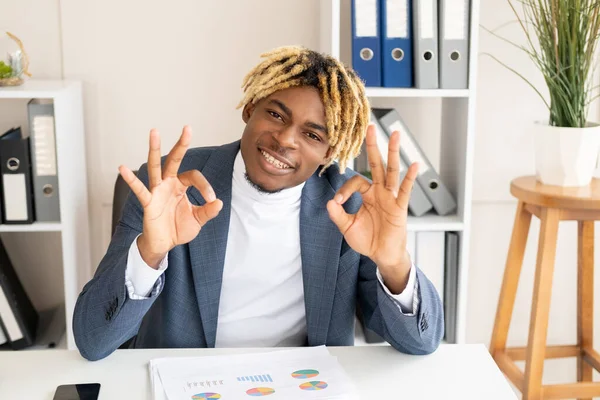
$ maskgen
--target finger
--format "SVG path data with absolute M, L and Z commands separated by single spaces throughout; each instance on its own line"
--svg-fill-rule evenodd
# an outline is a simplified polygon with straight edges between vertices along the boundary
M 206 204 L 202 206 L 193 206 L 193 212 L 194 216 L 201 226 L 203 226 L 209 221 L 217 216 L 222 208 L 223 204 L 221 200 L 218 199 L 214 201 Z
M 382 157 L 377 146 L 376 129 L 374 124 L 369 124 L 367 131 L 366 142 L 368 161 L 372 176 L 372 180 L 374 184 L 380 184 L 384 183 L 385 178 Z
M 360 175 L 355 175 L 343 184 L 334 197 L 334 201 L 340 204 L 344 204 L 351 195 L 357 191 L 363 194 L 367 192 L 371 186 L 367 179 Z
M 147 164 L 148 168 L 149 186 L 151 191 L 155 187 L 161 183 L 161 165 L 160 142 L 160 138 L 159 133 L 155 128 L 150 131 L 149 147 L 148 160 Z
M 186 187 L 193 186 L 199 191 L 207 203 L 215 202 L 216 196 L 214 191 L 212 187 L 203 175 L 197 170 L 191 170 L 183 173 L 178 176 L 178 178 L 182 184 L 186 186 Z
M 146 187 L 141 181 L 128 167 L 122 165 L 119 167 L 119 171 L 124 180 L 138 199 L 142 207 L 146 207 L 150 203 L 151 199 L 151 194 Z
M 190 143 L 191 137 L 191 129 L 189 126 L 185 126 L 180 137 L 178 141 L 168 154 L 165 163 L 163 178 L 169 177 L 173 177 L 177 176 L 180 165 L 183 158 L 187 150 Z
M 394 192 L 395 196 L 397 194 L 400 184 L 400 135 L 398 131 L 394 131 L 391 136 L 389 141 L 387 163 L 387 172 L 385 182 L 386 182 L 385 187 L 390 190 Z
M 330 218 L 335 224 L 338 228 L 342 234 L 345 234 L 352 224 L 355 216 L 350 214 L 346 213 L 342 205 L 338 203 L 334 200 L 332 200 L 327 203 L 327 208 Z
M 396 202 L 403 210 L 407 210 L 410 198 L 411 192 L 415 182 L 417 175 L 419 166 L 417 162 L 411 164 L 400 186 L 400 188 Z

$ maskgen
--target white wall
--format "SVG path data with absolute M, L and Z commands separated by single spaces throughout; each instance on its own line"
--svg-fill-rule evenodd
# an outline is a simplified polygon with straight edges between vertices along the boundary
M 293 43 L 317 48 L 319 0 L 205 1 L 192 0 L 160 1 L 22 0 L 1 8 L 0 27 L 12 31 L 22 38 L 32 57 L 31 71 L 38 77 L 75 78 L 84 80 L 87 153 L 89 166 L 89 184 L 94 264 L 100 260 L 109 240 L 112 187 L 120 162 L 136 168 L 146 157 L 148 131 L 154 126 L 163 133 L 164 153 L 176 140 L 184 124 L 191 124 L 194 130 L 192 146 L 226 143 L 239 138 L 243 126 L 236 105 L 241 96 L 240 85 L 244 75 L 258 60 L 259 53 L 276 46 Z M 544 106 L 529 87 L 516 76 L 485 55 L 479 54 L 479 66 L 473 214 L 467 338 L 471 342 L 489 342 L 516 204 L 509 194 L 509 181 L 516 176 L 533 173 L 533 145 L 529 127 L 532 121 L 547 118 Z M 548 339 L 552 343 L 572 343 L 575 339 L 576 232 L 572 224 L 564 223 L 560 232 Z M 510 344 L 526 344 L 538 223 L 534 218 L 509 339 Z M 543 83 L 530 61 L 520 51 L 480 31 L 480 53 L 491 52 L 539 84 Z M 506 2 L 482 0 L 481 23 L 491 29 L 514 19 Z M 574 377 L 573 362 L 547 362 L 547 377 L 552 381 L 567 381 Z M 437 99 L 403 103 L 421 110 L 438 107 Z M 507 37 L 522 42 L 518 25 L 512 24 L 500 31 Z M 424 138 L 428 154 L 439 154 L 436 138 Z M 7 122 L 6 111 L 0 110 L 0 124 Z M 598 119 L 598 107 L 593 104 L 591 118 Z M 424 124 L 418 131 L 428 130 Z

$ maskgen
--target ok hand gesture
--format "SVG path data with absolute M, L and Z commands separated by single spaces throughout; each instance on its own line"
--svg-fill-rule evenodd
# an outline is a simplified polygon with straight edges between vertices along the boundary
M 172 248 L 178 245 L 188 243 L 197 236 L 203 225 L 213 218 L 217 216 L 223 205 L 222 201 L 217 199 L 211 186 L 202 174 L 197 170 L 191 170 L 178 174 L 179 167 L 189 145 L 191 137 L 191 129 L 186 126 L 183 130 L 181 137 L 168 154 L 163 169 L 161 165 L 160 136 L 156 130 L 151 130 L 147 167 L 148 165 L 149 189 L 144 185 L 129 168 L 120 165 L 119 170 L 123 178 L 137 197 L 143 208 L 143 231 L 138 240 L 138 246 L 141 256 L 148 265 L 154 268 L 158 268 L 159 263 Z M 206 205 L 200 206 L 193 205 L 189 200 L 186 191 L 189 186 L 195 186 L 200 192 L 206 201 Z
M 415 163 L 410 166 L 404 179 L 400 184 L 400 132 L 394 131 L 389 140 L 386 171 L 382 158 L 377 146 L 375 126 L 371 124 L 367 130 L 366 144 L 369 163 L 372 175 L 372 183 L 362 176 L 358 175 L 347 181 L 327 205 L 330 217 L 340 230 L 349 246 L 359 253 L 371 258 L 376 264 L 388 288 L 395 294 L 402 293 L 408 280 L 411 264 L 410 257 L 406 249 L 408 205 L 412 188 L 417 175 L 418 165 Z M 347 214 L 342 206 L 353 193 L 361 192 L 363 204 L 356 214 Z

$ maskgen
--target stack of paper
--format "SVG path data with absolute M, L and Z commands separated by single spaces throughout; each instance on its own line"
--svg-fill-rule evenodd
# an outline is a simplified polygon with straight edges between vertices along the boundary
M 267 396 L 271 399 L 301 400 L 306 399 L 359 399 L 355 387 L 335 357 L 331 356 L 324 346 L 297 349 L 223 356 L 161 358 L 151 360 L 149 366 L 154 400 L 244 399 Z

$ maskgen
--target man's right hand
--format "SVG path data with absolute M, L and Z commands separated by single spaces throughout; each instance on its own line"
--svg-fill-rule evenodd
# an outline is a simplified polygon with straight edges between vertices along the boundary
M 150 145 L 147 164 L 149 181 L 149 190 L 130 169 L 123 165 L 119 167 L 120 174 L 136 196 L 143 207 L 143 230 L 137 243 L 142 258 L 151 267 L 157 269 L 160 262 L 172 248 L 178 245 L 188 243 L 196 237 L 204 224 L 218 215 L 223 205 L 222 201 L 217 199 L 213 189 L 203 175 L 197 170 L 191 170 L 178 174 L 178 169 L 190 143 L 191 129 L 186 125 L 179 140 L 169 153 L 165 161 L 164 168 L 161 168 L 160 138 L 157 130 L 150 130 Z M 191 186 L 197 188 L 207 202 L 204 206 L 198 206 L 191 204 L 185 191 Z

